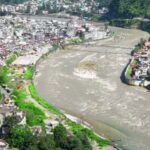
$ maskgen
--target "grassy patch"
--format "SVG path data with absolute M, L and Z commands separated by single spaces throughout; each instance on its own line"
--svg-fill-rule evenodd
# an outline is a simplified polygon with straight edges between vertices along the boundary
M 132 76 L 132 70 L 131 65 L 128 69 L 127 73 L 127 77 L 128 79 L 132 79 L 131 74 Z
M 31 95 L 38 103 L 51 112 L 57 115 L 61 115 L 61 112 L 53 106 L 48 103 L 42 98 L 40 97 L 34 85 L 32 83 L 29 87 L 29 90 Z
M 132 79 L 132 67 L 136 65 L 138 63 L 137 60 L 134 60 L 130 65 L 130 66 L 127 71 L 127 77 L 128 79 Z
M 13 63 L 16 59 L 18 56 L 16 54 L 12 54 L 14 55 L 10 56 L 6 63 L 8 64 L 6 65 L 9 65 Z
M 81 44 L 83 42 L 80 38 L 76 38 L 74 39 L 70 39 L 69 42 L 71 44 L 78 45 L 76 44 Z
M 38 108 L 31 102 L 27 102 L 24 100 L 26 100 L 28 95 L 27 94 L 25 91 L 16 91 L 16 89 L 13 93 L 13 99 L 14 99 L 16 104 L 20 109 L 21 110 L 27 113 L 27 124 L 31 126 L 38 125 L 42 125 L 43 127 L 44 123 L 44 120 L 46 117 L 43 111 Z
M 27 80 L 32 80 L 34 74 L 35 68 L 34 66 L 30 66 L 30 68 L 29 66 L 26 72 L 25 71 L 24 78 Z
M 0 90 L 0 105 L 2 102 L 4 97 L 2 93 L 1 92 Z
M 135 52 L 133 53 L 136 53 L 142 50 L 141 49 L 140 47 L 136 47 L 133 51 Z
M 100 138 L 99 136 L 94 133 L 91 129 L 86 128 L 81 125 L 76 123 L 69 120 L 67 122 L 69 126 L 70 126 L 73 133 L 77 136 L 79 136 L 83 134 L 87 136 L 90 140 L 94 141 L 98 142 L 97 143 L 100 147 L 104 147 L 110 145 L 111 145 L 111 141 L 109 141 L 105 139 Z
M 7 67 L 3 67 L 0 71 L 0 84 L 9 84 L 12 78 L 11 75 L 12 77 L 12 69 Z

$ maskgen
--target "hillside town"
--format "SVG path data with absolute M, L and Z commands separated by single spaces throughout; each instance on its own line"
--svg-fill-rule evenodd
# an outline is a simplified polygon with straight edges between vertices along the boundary
M 93 39 L 94 40 L 106 38 L 110 35 L 110 33 L 109 29 L 105 28 L 105 26 L 98 27 L 94 27 L 92 24 L 86 23 L 78 18 L 74 18 L 66 22 L 62 21 L 54 20 L 45 20 L 41 21 L 37 19 L 37 20 L 25 17 L 21 18 L 22 17 L 17 17 L 8 16 L 4 17 L 1 17 L 0 20 L 0 55 L 2 59 L 0 63 L 3 67 L 5 65 L 5 61 L 12 53 L 21 51 L 24 52 L 29 50 L 29 52 L 32 50 L 36 51 L 40 51 L 41 47 L 45 44 L 51 45 L 56 44 L 61 45 L 59 46 L 64 47 L 65 44 L 69 44 L 72 41 L 79 40 L 80 42 L 80 38 L 84 38 L 85 40 L 89 40 Z
M 78 13 L 80 12 L 100 14 L 104 14 L 109 11 L 108 10 L 108 9 L 104 7 L 100 7 L 100 3 L 93 0 L 89 1 L 83 0 L 77 1 L 59 0 L 50 0 L 46 1 L 40 0 L 33 0 L 31 1 L 27 1 L 21 4 L 12 5 L 8 5 L 4 4 L 0 6 L 0 11 L 3 12 L 7 12 L 15 14 L 16 13 L 28 13 L 33 15 L 38 14 L 43 14 L 47 15 L 51 13 L 61 12 L 74 13 Z
M 8 133 L 8 126 L 5 120 L 10 117 L 15 117 L 17 120 L 17 125 L 25 126 L 31 124 L 28 116 L 31 111 L 24 107 L 32 107 L 36 110 L 37 109 L 44 111 L 46 115 L 46 119 L 42 119 L 47 134 L 52 134 L 52 130 L 62 122 L 63 120 L 59 117 L 53 113 L 45 112 L 45 108 L 40 105 L 36 101 L 30 94 L 32 87 L 32 79 L 30 74 L 33 70 L 32 69 L 36 64 L 41 57 L 46 54 L 57 49 L 64 49 L 67 45 L 74 44 L 79 44 L 85 41 L 96 40 L 108 38 L 111 34 L 110 31 L 105 24 L 98 26 L 91 24 L 80 18 L 76 17 L 63 21 L 58 18 L 54 19 L 47 18 L 42 20 L 37 18 L 31 17 L 22 17 L 4 16 L 0 18 L 0 72 L 1 70 L 0 79 L 0 93 L 1 97 L 0 104 L 0 137 L 5 137 Z M 42 127 L 38 121 L 38 125 L 32 125 L 32 131 L 33 135 L 37 135 L 43 132 Z M 9 145 L 5 140 L 0 140 L 0 149 L 8 149 Z M 18 101 L 22 96 L 28 104 Z M 23 92 L 19 98 L 19 93 Z M 26 96 L 24 98 L 24 91 Z M 36 112 L 34 116 L 36 119 Z
M 128 78 L 127 83 L 133 85 L 143 86 L 148 88 L 149 90 L 150 82 L 150 42 L 148 41 L 149 42 L 144 42 L 142 46 L 142 48 L 137 48 L 139 49 L 136 53 L 136 50 L 133 55 L 133 58 L 132 58 L 130 63 L 128 67 L 127 68 L 126 74 L 126 78 Z M 131 75 L 131 79 L 129 79 L 130 77 Z
M 137 65 L 136 63 L 135 68 L 133 68 L 132 73 L 133 78 L 136 80 L 148 80 L 150 77 L 150 43 L 148 42 L 145 43 L 145 48 L 141 51 L 137 53 L 134 54 L 135 61 L 137 61 Z

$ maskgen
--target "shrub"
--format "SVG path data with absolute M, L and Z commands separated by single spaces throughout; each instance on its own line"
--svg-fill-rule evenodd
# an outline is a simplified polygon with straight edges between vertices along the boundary
M 11 80 L 12 69 L 7 67 L 3 67 L 0 71 L 0 84 L 9 84 Z
M 16 54 L 12 54 L 14 55 L 10 56 L 6 63 L 8 64 L 6 65 L 10 65 L 11 64 L 16 60 L 17 56 Z
M 65 127 L 61 124 L 59 125 L 56 127 L 55 126 L 54 133 L 54 139 L 56 143 L 57 148 L 58 147 L 65 148 L 67 143 L 67 131 Z
M 31 136 L 32 136 L 32 134 L 31 130 L 27 127 L 23 127 L 17 126 L 19 127 L 11 128 L 8 138 L 6 139 L 8 142 L 10 146 L 10 147 L 14 147 L 18 148 L 22 147 L 22 146 L 27 139 Z
M 90 140 L 94 141 L 98 142 L 97 143 L 100 147 L 104 147 L 110 145 L 111 143 L 111 142 L 105 139 L 103 139 L 97 135 L 90 129 L 86 128 L 81 125 L 76 123 L 69 120 L 68 119 L 68 124 L 70 127 L 72 131 L 75 135 L 79 137 L 83 135 L 88 137 Z
M 35 68 L 34 66 L 30 66 L 30 68 L 29 66 L 26 72 L 25 71 L 24 78 L 27 80 L 32 80 L 34 74 Z

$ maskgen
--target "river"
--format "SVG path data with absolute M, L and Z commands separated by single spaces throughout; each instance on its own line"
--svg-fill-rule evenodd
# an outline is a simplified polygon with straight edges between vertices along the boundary
M 113 38 L 76 46 L 71 46 L 66 49 L 51 54 L 37 66 L 37 71 L 38 73 L 35 78 L 35 84 L 40 95 L 58 108 L 69 114 L 76 116 L 88 122 L 98 134 L 104 136 L 117 142 L 120 147 L 126 150 L 150 150 L 150 93 L 145 89 L 141 87 L 134 87 L 124 84 L 121 80 L 121 75 L 131 56 L 130 55 L 132 49 L 142 37 L 149 37 L 148 33 L 142 31 L 117 28 L 111 27 L 115 34 Z M 92 57 L 97 62 L 98 68 L 97 70 L 98 78 L 94 79 L 85 79 L 74 75 L 74 71 L 77 67 L 80 61 L 88 57 Z

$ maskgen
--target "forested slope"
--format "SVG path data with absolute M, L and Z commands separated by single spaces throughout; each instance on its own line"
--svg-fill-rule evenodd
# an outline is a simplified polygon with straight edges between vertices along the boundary
M 126 18 L 141 17 L 146 18 L 150 18 L 150 0 L 111 0 L 111 2 L 109 6 L 109 16 L 112 17 Z

